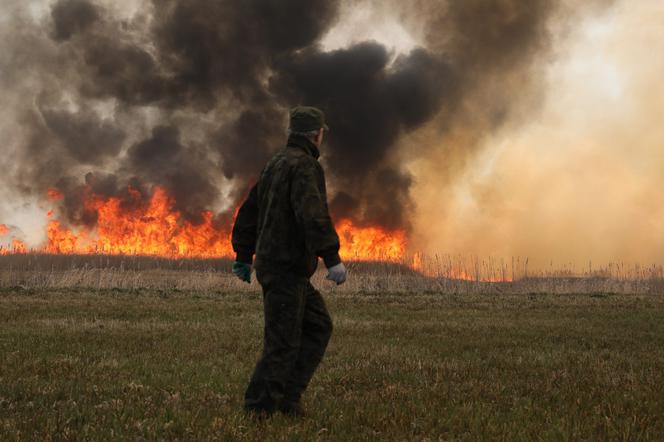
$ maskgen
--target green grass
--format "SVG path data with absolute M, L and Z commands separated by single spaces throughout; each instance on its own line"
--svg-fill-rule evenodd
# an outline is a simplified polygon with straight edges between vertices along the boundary
M 84 439 L 357 440 L 392 440 L 664 440 L 664 297 L 653 295 L 626 296 L 552 295 L 327 295 L 327 302 L 336 324 L 329 350 L 306 395 L 304 403 L 310 417 L 300 421 L 280 416 L 259 424 L 245 418 L 241 410 L 243 390 L 261 349 L 262 307 L 259 293 L 232 293 L 104 290 L 0 291 L 0 440 Z

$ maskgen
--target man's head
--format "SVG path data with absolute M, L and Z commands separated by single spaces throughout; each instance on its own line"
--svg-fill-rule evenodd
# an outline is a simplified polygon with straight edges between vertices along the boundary
M 320 109 L 308 106 L 298 106 L 290 110 L 289 134 L 304 136 L 314 143 L 318 148 L 322 144 L 324 131 L 329 129 L 325 122 L 325 115 Z

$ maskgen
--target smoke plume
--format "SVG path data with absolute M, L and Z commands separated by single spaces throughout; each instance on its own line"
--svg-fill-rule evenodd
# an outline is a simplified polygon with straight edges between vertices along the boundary
M 270 155 L 284 144 L 287 109 L 300 103 L 324 108 L 331 130 L 322 151 L 331 191 L 331 207 L 334 218 L 349 217 L 359 224 L 377 224 L 389 228 L 411 229 L 418 198 L 413 187 L 421 180 L 408 165 L 413 161 L 437 161 L 457 151 L 473 151 L 488 137 L 525 108 L 535 107 L 530 92 L 538 85 L 536 71 L 550 50 L 550 24 L 558 9 L 558 1 L 481 0 L 419 0 L 410 11 L 395 1 L 392 6 L 407 28 L 420 37 L 417 46 L 407 53 L 396 53 L 378 41 L 359 41 L 328 51 L 320 42 L 344 17 L 343 11 L 372 6 L 372 1 L 304 0 L 168 0 L 117 3 L 99 0 L 58 0 L 30 9 L 20 0 L 8 0 L 3 7 L 0 61 L 3 73 L 0 83 L 6 97 L 0 121 L 11 155 L 3 159 L 6 172 L 1 182 L 16 197 L 45 195 L 48 188 L 56 188 L 64 194 L 62 213 L 71 224 L 95 225 L 95 214 L 85 213 L 81 198 L 90 189 L 98 195 L 119 196 L 129 204 L 136 204 L 126 194 L 129 184 L 147 198 L 153 185 L 163 186 L 175 197 L 177 208 L 195 223 L 202 210 L 210 208 L 227 216 L 243 197 Z M 456 147 L 441 147 L 441 141 L 462 140 Z M 443 176 L 451 160 L 439 168 Z
M 611 5 L 601 4 L 574 26 L 557 25 L 556 59 L 546 65 L 542 76 L 544 91 L 538 98 L 541 104 L 534 113 L 532 106 L 516 112 L 518 124 L 509 124 L 486 136 L 472 155 L 465 157 L 466 166 L 445 145 L 466 140 L 470 135 L 460 127 L 438 144 L 439 157 L 430 156 L 414 165 L 412 171 L 419 179 L 413 191 L 420 196 L 415 229 L 415 247 L 431 252 L 444 250 L 454 254 L 529 258 L 532 267 L 557 269 L 561 266 L 586 269 L 611 262 L 651 264 L 664 262 L 663 212 L 661 202 L 664 131 L 659 121 L 664 110 L 664 96 L 661 86 L 662 58 L 651 56 L 664 50 L 660 23 L 664 5 L 656 1 L 633 2 L 619 1 Z M 442 173 L 435 163 L 435 158 L 458 166 L 456 173 Z M 433 218 L 437 221 L 435 230 L 430 227 Z

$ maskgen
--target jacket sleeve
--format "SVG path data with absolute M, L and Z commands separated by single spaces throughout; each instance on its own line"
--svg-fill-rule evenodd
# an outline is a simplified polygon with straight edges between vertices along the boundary
M 254 185 L 250 191 L 249 195 L 238 211 L 232 231 L 232 247 L 236 254 L 236 260 L 243 263 L 252 264 L 256 246 L 258 218 L 258 204 L 257 185 Z
M 295 168 L 291 184 L 290 200 L 298 228 L 304 232 L 306 247 L 324 260 L 326 267 L 331 267 L 341 262 L 339 254 L 340 243 L 339 238 L 329 215 L 328 209 L 324 174 L 321 166 L 315 161 L 303 161 Z

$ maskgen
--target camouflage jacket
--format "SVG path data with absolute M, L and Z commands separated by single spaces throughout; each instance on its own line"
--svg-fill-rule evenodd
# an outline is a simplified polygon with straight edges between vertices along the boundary
M 255 266 L 258 271 L 286 273 L 309 277 L 315 272 L 319 256 L 328 268 L 341 262 L 339 255 L 339 239 L 328 212 L 324 172 L 318 161 L 319 152 L 316 146 L 304 137 L 290 136 L 286 147 L 274 155 L 264 169 L 257 184 L 252 188 L 247 199 L 239 209 L 232 232 L 232 244 L 239 262 L 251 263 L 255 252 Z

